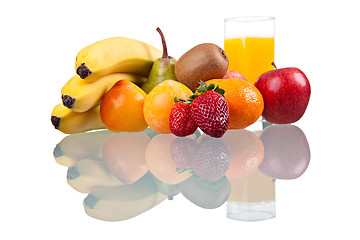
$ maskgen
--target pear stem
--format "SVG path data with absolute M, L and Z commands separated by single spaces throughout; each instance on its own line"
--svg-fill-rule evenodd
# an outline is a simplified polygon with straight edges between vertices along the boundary
M 273 65 L 276 70 L 277 68 L 274 62 L 272 62 L 271 65 Z
M 158 27 L 156 30 L 158 31 L 161 37 L 163 48 L 163 54 L 162 58 L 169 58 L 168 54 L 167 49 L 165 38 L 160 28 Z

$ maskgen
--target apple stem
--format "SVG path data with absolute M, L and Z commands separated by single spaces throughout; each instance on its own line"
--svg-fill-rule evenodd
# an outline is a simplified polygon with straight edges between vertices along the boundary
M 165 38 L 160 28 L 158 26 L 156 30 L 159 32 L 159 33 L 161 37 L 163 48 L 163 54 L 162 58 L 169 58 L 168 54 L 167 49 Z
M 276 70 L 277 68 L 274 62 L 272 62 L 271 65 L 273 65 Z

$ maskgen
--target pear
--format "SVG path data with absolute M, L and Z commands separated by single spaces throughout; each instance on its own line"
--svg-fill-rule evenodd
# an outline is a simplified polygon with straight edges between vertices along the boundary
M 161 37 L 163 48 L 163 55 L 162 57 L 155 60 L 153 64 L 147 80 L 141 87 L 147 94 L 156 86 L 162 82 L 166 80 L 177 80 L 175 75 L 175 71 L 174 66 L 175 68 L 176 59 L 168 55 L 166 43 L 165 38 L 160 28 L 155 29 L 158 31 Z

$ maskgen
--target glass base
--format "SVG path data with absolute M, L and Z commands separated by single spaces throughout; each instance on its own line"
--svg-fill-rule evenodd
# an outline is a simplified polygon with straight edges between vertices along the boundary
M 261 117 L 259 117 L 257 121 L 251 125 L 247 127 L 246 126 L 246 130 L 252 131 L 253 132 L 265 130 L 264 129 L 268 126 L 272 124 L 268 122 Z
M 228 201 L 227 204 L 227 217 L 231 219 L 242 221 L 258 221 L 270 219 L 276 217 L 275 200 L 274 200 L 266 202 L 250 203 L 232 201 Z

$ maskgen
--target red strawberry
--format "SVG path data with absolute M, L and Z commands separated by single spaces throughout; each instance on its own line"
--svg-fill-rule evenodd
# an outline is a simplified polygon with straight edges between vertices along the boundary
M 205 85 L 198 89 L 201 94 L 195 97 L 195 98 L 191 104 L 191 115 L 194 120 L 196 125 L 205 133 L 213 137 L 218 138 L 224 135 L 228 128 L 229 122 L 229 109 L 228 104 L 226 100 L 223 95 L 218 92 L 218 87 L 213 91 L 208 89 L 214 89 L 214 85 L 207 86 L 204 82 Z M 221 93 L 223 90 L 219 89 Z M 205 93 L 201 92 L 205 91 Z
M 181 101 L 176 103 L 175 103 L 171 110 L 169 118 L 170 129 L 173 134 L 177 136 L 182 137 L 187 136 L 192 134 L 196 131 L 197 127 L 194 121 L 191 117 L 190 108 L 190 104 L 186 104 L 185 102 Z

